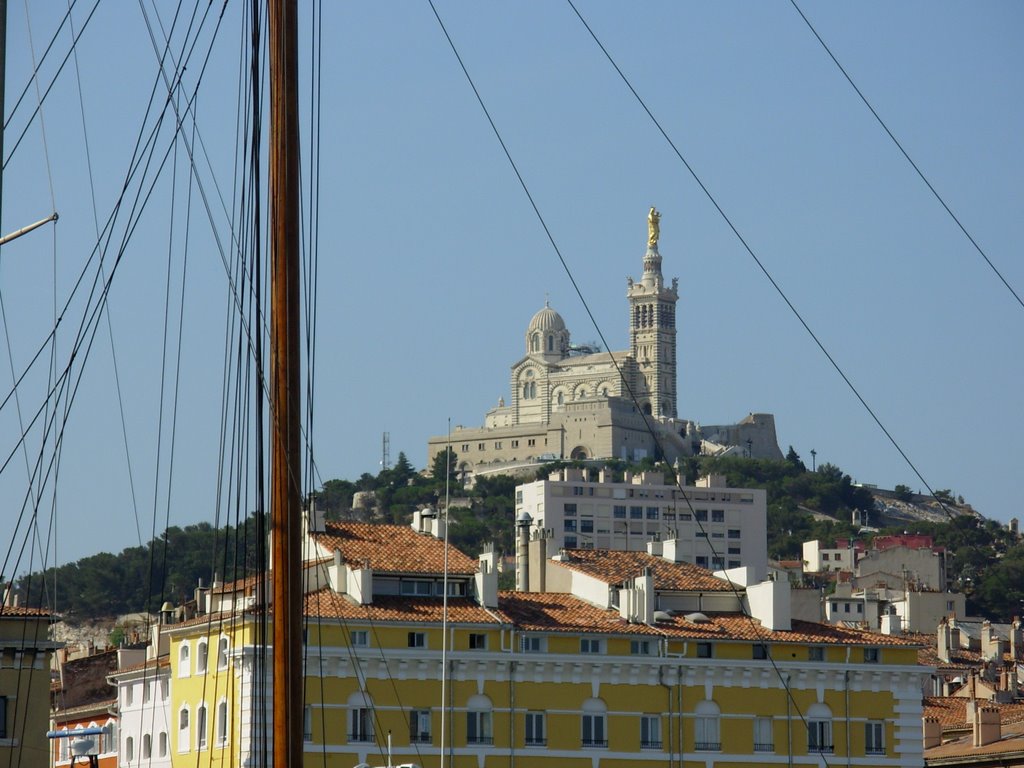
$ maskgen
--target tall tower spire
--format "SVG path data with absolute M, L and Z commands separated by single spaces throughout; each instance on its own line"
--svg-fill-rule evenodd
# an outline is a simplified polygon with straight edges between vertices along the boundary
M 652 205 L 648 215 L 648 239 L 643 261 L 643 273 L 640 281 L 629 280 L 627 295 L 630 306 L 630 328 L 631 354 L 636 364 L 631 386 L 645 412 L 659 418 L 672 418 L 677 416 L 676 383 L 677 376 L 675 311 L 678 298 L 677 279 L 673 279 L 671 287 L 665 288 L 662 272 L 662 258 L 658 249 L 660 234 L 660 213 Z

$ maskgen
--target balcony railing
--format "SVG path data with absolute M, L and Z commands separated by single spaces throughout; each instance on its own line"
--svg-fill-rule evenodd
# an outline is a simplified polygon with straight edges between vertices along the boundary
M 374 740 L 373 733 L 361 732 L 359 733 L 350 733 L 347 738 L 349 743 L 372 743 Z
M 696 742 L 694 747 L 695 751 L 721 751 L 721 744 L 720 740 L 715 742 Z
M 494 742 L 493 736 L 487 735 L 472 735 L 467 738 L 467 744 L 486 745 L 492 745 Z
M 774 743 L 766 743 L 754 742 L 754 752 L 775 752 Z
M 410 733 L 410 743 L 424 743 L 428 744 L 431 743 L 431 734 L 428 732 L 417 732 L 415 731 Z
M 808 747 L 808 752 L 811 753 L 834 754 L 834 745 L 821 745 L 809 744 Z
M 582 740 L 582 747 L 588 748 L 607 748 L 608 744 L 607 739 L 586 739 L 586 738 Z
M 642 740 L 640 745 L 642 750 L 658 750 L 662 749 L 663 742 L 660 739 L 658 740 Z
M 865 751 L 865 755 L 877 756 L 886 754 L 886 751 L 884 747 L 868 747 Z
M 529 747 L 543 747 L 547 745 L 547 740 L 543 737 L 527 737 L 525 740 L 525 745 Z

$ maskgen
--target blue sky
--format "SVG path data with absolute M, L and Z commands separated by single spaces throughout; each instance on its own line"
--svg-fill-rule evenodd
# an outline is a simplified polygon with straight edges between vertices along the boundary
M 998 521 L 1020 514 L 1016 484 L 1024 425 L 1024 310 L 996 278 L 868 112 L 789 3 L 579 2 L 578 8 L 712 194 L 933 488 L 949 488 Z M 383 432 L 421 468 L 428 438 L 451 423 L 475 426 L 508 389 L 509 365 L 522 354 L 526 324 L 548 294 L 578 342 L 598 338 L 426 3 L 329 3 L 324 10 L 318 342 L 314 443 L 322 479 L 377 472 Z M 661 209 L 664 272 L 679 277 L 679 413 L 702 423 L 726 423 L 755 411 L 775 413 L 780 444 L 840 465 L 861 483 L 922 486 L 771 287 L 608 63 L 566 3 L 484 4 L 438 0 L 437 8 L 612 349 L 627 347 L 626 277 L 640 272 L 649 205 Z M 163 525 L 216 520 L 227 281 L 212 232 L 230 242 L 214 179 L 231 209 L 241 6 L 230 3 L 200 90 L 198 128 L 212 162 L 198 172 L 212 200 L 214 227 L 194 193 L 191 213 L 174 458 L 170 463 L 170 394 L 159 431 L 161 350 L 169 253 L 172 297 L 180 297 L 187 170 L 183 148 L 160 181 L 117 270 L 110 297 L 111 335 L 101 324 L 67 426 L 58 474 L 56 523 L 44 503 L 39 527 L 56 531 L 58 562 L 131 545 Z M 804 3 L 801 7 L 887 124 L 1019 295 L 1024 293 L 1024 193 L 1024 110 L 1020 84 L 1024 10 L 1016 3 Z M 78 52 L 82 107 L 72 60 L 44 104 L 49 173 L 39 123 L 33 125 L 5 173 L 2 229 L 6 233 L 51 212 L 51 184 L 61 222 L 2 249 L 0 279 L 13 365 L 0 353 L 4 394 L 52 326 L 54 297 L 63 302 L 95 241 L 83 117 L 100 220 L 112 210 L 158 69 L 142 13 L 134 3 L 105 3 L 86 27 Z M 32 55 L 24 6 L 11 4 L 7 112 L 30 76 Z M 0 478 L 4 519 L 16 520 L 27 492 L 25 458 L 17 454 Z M 32 41 L 38 58 L 67 7 L 30 3 Z M 48 353 L 18 391 L 25 422 L 45 393 Z M 116 349 L 135 490 L 129 486 L 111 354 Z M 12 405 L 0 412 L 4 459 L 21 431 Z M 66 361 L 78 309 L 58 332 L 56 359 Z M 7 153 L 28 112 L 22 106 L 8 128 Z M 30 458 L 43 441 L 38 428 L 29 438 Z M 168 246 L 173 182 L 176 225 Z M 184 76 L 190 90 L 200 70 L 197 63 Z M 76 30 L 89 9 L 75 7 Z M 52 55 L 68 51 L 65 32 Z

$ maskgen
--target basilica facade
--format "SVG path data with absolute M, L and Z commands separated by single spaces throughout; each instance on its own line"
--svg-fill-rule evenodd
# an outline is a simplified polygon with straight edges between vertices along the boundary
M 517 465 L 528 466 L 558 459 L 592 459 L 613 458 L 636 462 L 648 456 L 671 461 L 700 452 L 721 453 L 739 449 L 748 455 L 781 458 L 770 414 L 753 414 L 735 426 L 705 428 L 678 417 L 676 306 L 679 298 L 677 277 L 665 284 L 658 244 L 658 212 L 652 208 L 648 218 L 649 236 L 639 280 L 627 278 L 630 349 L 606 353 L 573 344 L 563 317 L 547 303 L 532 317 L 524 336 L 524 355 L 511 366 L 510 400 L 487 412 L 483 428 L 455 427 L 450 438 L 460 471 L 466 476 L 491 471 L 510 471 Z M 428 467 L 447 443 L 448 435 L 432 437 L 428 444 Z

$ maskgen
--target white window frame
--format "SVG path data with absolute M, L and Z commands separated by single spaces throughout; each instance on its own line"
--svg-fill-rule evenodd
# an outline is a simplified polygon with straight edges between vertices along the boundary
M 199 675 L 207 673 L 208 668 L 208 659 L 209 651 L 208 647 L 209 643 L 206 639 L 202 639 L 197 642 L 195 660 L 195 674 Z
M 178 678 L 188 678 L 191 674 L 191 659 L 190 646 L 188 641 L 183 641 L 179 647 L 178 658 Z
M 542 711 L 529 711 L 525 713 L 524 728 L 525 747 L 544 747 L 547 745 L 546 732 L 546 714 Z
M 197 751 L 205 751 L 208 747 L 208 738 L 207 734 L 208 718 L 208 709 L 206 703 L 202 702 L 196 709 L 196 747 Z
M 720 708 L 713 700 L 703 700 L 697 704 L 695 711 L 694 728 L 694 751 L 700 751 L 717 752 L 721 750 Z
M 432 743 L 432 713 L 430 709 L 411 709 L 409 715 L 410 743 L 415 744 L 428 744 Z
M 189 753 L 191 745 L 191 713 L 187 704 L 179 708 L 176 725 L 178 733 L 178 753 Z M 182 724 L 182 715 L 184 715 L 184 727 Z
M 662 724 L 660 715 L 652 714 L 642 714 L 640 720 L 640 749 L 660 750 L 662 746 L 661 726 Z
M 760 753 L 774 752 L 774 722 L 772 717 L 755 717 L 753 725 L 754 735 L 754 751 Z
M 223 747 L 229 744 L 231 731 L 230 724 L 230 712 L 226 698 L 221 698 L 218 702 L 215 714 L 215 746 L 219 747 Z
M 601 646 L 601 642 L 599 638 L 583 637 L 580 640 L 580 654 L 600 654 L 602 651 Z
M 351 630 L 349 635 L 350 639 L 350 645 L 353 647 L 369 647 L 369 634 L 368 630 Z
M 865 755 L 886 755 L 885 736 L 886 725 L 884 721 L 876 720 L 870 720 L 865 723 Z
M 545 645 L 544 643 L 545 637 L 538 635 L 520 635 L 520 651 L 524 653 L 540 653 L 544 652 Z
M 230 651 L 230 639 L 222 634 L 218 640 L 218 647 L 217 668 L 219 671 L 228 670 L 228 662 Z

